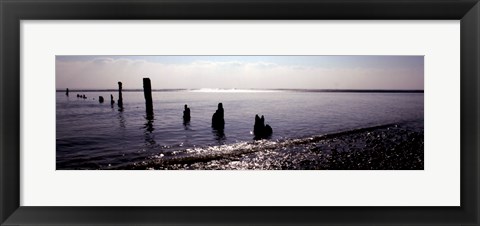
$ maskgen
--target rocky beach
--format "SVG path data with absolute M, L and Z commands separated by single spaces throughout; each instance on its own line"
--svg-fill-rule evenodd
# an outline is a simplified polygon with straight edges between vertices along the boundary
M 276 141 L 266 140 L 243 142 L 231 145 L 223 145 L 204 148 L 196 148 L 175 152 L 170 155 L 157 155 L 146 161 L 138 162 L 124 168 L 142 170 L 166 169 L 173 170 L 179 169 L 194 170 L 424 170 L 424 138 L 423 129 L 411 124 L 390 124 L 352 130 L 331 134 L 295 139 L 280 140 Z

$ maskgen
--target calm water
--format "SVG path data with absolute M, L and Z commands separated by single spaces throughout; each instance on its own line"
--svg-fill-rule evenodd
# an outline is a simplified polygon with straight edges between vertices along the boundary
M 146 119 L 143 92 L 123 92 L 124 110 L 120 112 L 116 104 L 112 107 L 110 103 L 110 94 L 114 95 L 116 102 L 119 94 L 112 92 L 83 92 L 89 99 L 80 99 L 76 97 L 77 92 L 70 92 L 70 97 L 59 91 L 56 95 L 56 137 L 57 169 L 99 169 L 127 165 L 160 156 L 179 155 L 189 155 L 181 150 L 251 141 L 255 114 L 264 115 L 266 123 L 272 126 L 273 130 L 272 140 L 279 140 L 305 137 L 391 123 L 413 123 L 423 128 L 424 93 L 340 93 L 280 91 L 274 92 L 210 92 L 188 91 L 166 91 L 164 92 L 153 92 L 154 120 Z M 222 135 L 211 129 L 211 118 L 219 102 L 223 103 L 225 114 L 225 130 Z M 184 104 L 188 104 L 191 110 L 191 122 L 187 125 L 183 124 L 182 114 Z M 98 103 L 98 96 L 102 96 L 106 99 L 104 104 Z

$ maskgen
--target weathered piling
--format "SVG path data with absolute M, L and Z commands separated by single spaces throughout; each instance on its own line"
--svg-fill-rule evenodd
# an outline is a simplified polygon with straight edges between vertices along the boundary
M 123 108 L 123 104 L 122 89 L 122 82 L 118 82 L 119 92 L 118 106 L 119 108 Z
M 67 87 L 66 92 L 66 96 L 69 96 L 69 89 Z
M 273 132 L 273 130 L 269 124 L 265 125 L 265 119 L 263 115 L 260 117 L 257 115 L 255 115 L 254 134 L 254 139 L 257 140 L 261 139 L 270 138 Z
M 99 96 L 99 103 L 103 103 L 104 101 L 104 100 L 103 96 Z
M 149 78 L 143 78 L 144 97 L 145 98 L 146 110 L 147 115 L 153 115 L 153 108 L 152 97 L 151 82 Z
M 224 118 L 224 112 L 223 105 L 224 104 L 220 103 L 218 104 L 218 108 L 214 114 L 213 113 L 212 120 L 212 128 L 216 129 L 217 130 L 223 130 L 224 128 L 225 123 Z
M 113 108 L 114 103 L 115 103 L 113 95 L 112 94 L 110 95 L 111 99 L 111 104 Z
M 190 113 L 190 108 L 188 108 L 187 104 L 184 105 L 184 109 L 183 116 L 184 122 L 189 122 L 191 118 Z

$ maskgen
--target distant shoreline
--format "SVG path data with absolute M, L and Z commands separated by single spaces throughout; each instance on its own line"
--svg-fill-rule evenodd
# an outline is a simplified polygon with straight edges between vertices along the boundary
M 331 93 L 335 92 L 342 93 L 424 93 L 424 90 L 393 90 L 371 89 L 152 89 L 152 92 L 167 92 L 190 91 L 198 91 L 213 92 L 246 91 L 270 91 L 293 92 L 318 92 Z M 70 89 L 69 92 L 118 92 L 118 89 Z M 143 92 L 143 89 L 123 89 L 122 92 Z M 65 88 L 61 90 L 56 90 L 56 92 L 65 92 Z

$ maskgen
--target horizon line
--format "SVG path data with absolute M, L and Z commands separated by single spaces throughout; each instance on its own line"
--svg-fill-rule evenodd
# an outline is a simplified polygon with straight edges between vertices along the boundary
M 196 88 L 192 89 L 184 88 L 168 88 L 164 89 L 152 89 L 152 92 L 163 92 L 186 91 L 211 90 L 217 90 L 222 91 L 235 90 L 239 91 L 243 90 L 260 91 L 264 90 L 265 91 L 290 91 L 295 92 L 293 91 L 304 92 L 342 92 L 363 93 L 361 92 L 368 93 L 424 93 L 424 90 L 414 89 L 309 89 L 275 88 L 271 89 L 249 88 Z M 69 89 L 69 92 L 100 92 L 113 91 L 117 92 L 119 89 Z M 122 89 L 123 92 L 136 92 L 143 91 L 143 89 Z M 67 88 L 63 89 L 56 89 L 56 92 L 65 92 Z

